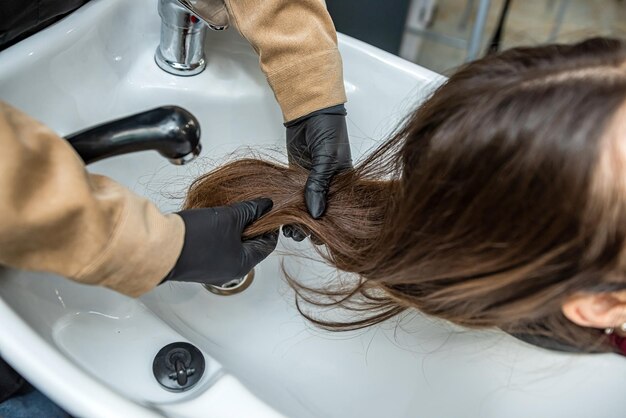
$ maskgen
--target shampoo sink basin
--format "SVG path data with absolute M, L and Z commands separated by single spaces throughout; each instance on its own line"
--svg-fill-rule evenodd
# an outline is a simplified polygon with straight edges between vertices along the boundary
M 169 283 L 135 300 L 105 289 L 80 285 L 52 275 L 5 269 L 0 270 L 0 354 L 38 388 L 74 415 L 88 417 L 357 417 L 514 418 L 519 417 L 620 418 L 626 410 L 626 360 L 614 355 L 580 355 L 551 352 L 525 344 L 499 331 L 470 332 L 416 313 L 358 332 L 332 333 L 317 329 L 299 315 L 281 269 L 281 259 L 301 280 L 312 281 L 334 274 L 327 266 L 292 255 L 293 251 L 313 252 L 308 243 L 280 242 L 278 251 L 255 269 L 255 280 L 245 292 L 230 296 L 214 295 L 198 284 Z M 280 111 L 260 69 L 254 51 L 234 30 L 209 33 L 206 45 L 207 69 L 195 77 L 178 77 L 160 70 L 153 59 L 160 27 L 156 0 L 94 0 L 53 26 L 0 53 L 0 99 L 22 109 L 64 135 L 107 121 L 160 106 L 177 105 L 197 116 L 202 128 L 203 155 L 188 166 L 172 166 L 155 152 L 129 154 L 90 165 L 89 170 L 109 176 L 153 200 L 164 211 L 178 210 L 190 182 L 243 147 L 283 151 L 284 133 Z M 439 75 L 340 34 L 349 111 L 348 126 L 356 159 L 393 131 L 397 122 L 443 79 Z M 163 346 L 176 341 L 190 342 L 204 353 L 207 368 L 200 382 L 189 391 L 174 394 L 161 388 L 152 375 L 152 359 Z

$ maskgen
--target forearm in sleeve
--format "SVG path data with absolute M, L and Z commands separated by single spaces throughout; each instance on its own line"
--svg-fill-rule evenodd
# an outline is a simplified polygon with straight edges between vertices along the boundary
M 235 24 L 240 32 L 252 45 L 259 55 L 261 67 L 267 78 L 281 107 L 285 121 L 293 120 L 317 110 L 346 102 L 341 57 L 337 48 L 336 32 L 323 0 L 225 0 L 230 18 Z
M 178 215 L 164 215 L 149 201 L 136 195 L 107 177 L 89 174 L 85 169 L 82 161 L 67 142 L 46 127 L 11 106 L 0 102 L 0 263 L 16 268 L 52 272 L 83 283 L 105 286 L 133 297 L 138 296 L 156 286 L 172 268 L 182 248 L 184 232 L 184 224 Z

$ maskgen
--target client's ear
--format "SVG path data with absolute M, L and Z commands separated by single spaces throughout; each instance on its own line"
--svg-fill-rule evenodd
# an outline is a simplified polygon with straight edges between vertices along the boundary
M 569 320 L 580 326 L 596 328 L 603 328 L 616 327 L 620 326 L 626 322 L 626 291 L 618 291 L 620 292 L 600 293 L 577 293 L 568 298 L 562 305 L 562 312 Z

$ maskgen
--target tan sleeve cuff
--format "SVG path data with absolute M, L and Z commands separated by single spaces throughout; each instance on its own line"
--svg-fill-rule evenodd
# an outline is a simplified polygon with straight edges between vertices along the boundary
M 180 216 L 173 214 L 163 216 L 154 205 L 146 199 L 140 198 L 125 190 L 128 195 L 127 202 L 109 242 L 98 258 L 80 272 L 76 280 L 84 283 L 101 285 L 132 297 L 137 297 L 157 286 L 173 268 L 182 249 L 185 230 L 184 223 Z
M 268 82 L 273 90 L 283 113 L 284 119 L 287 122 L 321 109 L 347 102 L 343 81 L 342 60 L 337 48 L 312 55 L 295 63 L 267 75 Z

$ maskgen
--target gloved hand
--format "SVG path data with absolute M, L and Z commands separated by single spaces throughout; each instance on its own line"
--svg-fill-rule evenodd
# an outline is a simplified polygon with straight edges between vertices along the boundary
M 299 165 L 311 171 L 305 186 L 305 202 L 310 215 L 315 219 L 319 218 L 325 213 L 328 190 L 332 179 L 338 172 L 352 167 L 351 153 L 346 123 L 346 109 L 342 104 L 316 111 L 312 113 L 285 124 L 287 131 L 287 147 L 289 163 Z M 299 242 L 307 235 L 295 225 L 282 226 L 284 235 Z
M 278 231 L 242 241 L 242 233 L 246 226 L 250 224 L 271 210 L 273 203 L 270 199 L 260 198 L 255 200 L 240 202 L 233 205 L 211 208 L 184 210 L 178 213 L 185 223 L 185 237 L 182 251 L 174 267 L 162 283 L 169 280 L 210 284 L 219 286 L 231 280 L 242 277 L 271 253 L 277 245 Z

